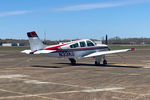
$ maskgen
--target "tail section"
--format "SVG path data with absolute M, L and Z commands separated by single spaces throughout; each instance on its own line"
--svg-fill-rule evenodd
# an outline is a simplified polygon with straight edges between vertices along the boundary
M 33 32 L 28 32 L 27 35 L 29 39 L 30 47 L 32 52 L 38 50 L 43 49 L 45 46 L 39 38 L 35 31 L 31 31 Z

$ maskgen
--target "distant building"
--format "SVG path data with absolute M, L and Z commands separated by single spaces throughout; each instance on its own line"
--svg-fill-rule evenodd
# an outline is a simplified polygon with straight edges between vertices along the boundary
M 130 42 L 130 45 L 136 45 L 136 42 Z
M 5 47 L 11 47 L 12 45 L 12 43 L 2 43 L 2 46 Z
M 25 46 L 25 43 L 17 43 L 17 46 Z
M 93 41 L 97 44 L 102 44 L 102 41 L 98 40 L 100 41 Z
M 3 48 L 4 47 L 8 47 L 17 46 L 25 46 L 25 43 L 2 43 Z

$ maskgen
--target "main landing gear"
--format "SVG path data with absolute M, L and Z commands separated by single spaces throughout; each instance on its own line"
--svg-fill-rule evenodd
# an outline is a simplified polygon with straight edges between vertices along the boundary
M 107 65 L 107 61 L 105 56 L 103 56 L 103 65 Z
M 106 61 L 105 56 L 100 57 L 102 56 L 98 57 L 95 57 L 95 65 L 97 66 L 101 65 L 100 63 L 103 58 L 103 64 L 102 65 L 107 65 L 107 59 Z M 76 59 L 72 58 L 69 58 L 70 61 L 72 65 L 76 65 Z
M 107 60 L 103 60 L 103 65 L 107 65 Z M 95 60 L 95 65 L 100 65 L 100 63 L 96 61 Z
M 107 65 L 107 60 L 106 60 L 104 55 L 103 57 L 99 56 L 101 57 L 96 57 L 95 60 L 95 65 L 97 66 L 98 65 L 102 65 L 100 63 L 103 58 L 103 65 Z
M 69 59 L 72 65 L 76 65 L 76 60 L 72 58 Z

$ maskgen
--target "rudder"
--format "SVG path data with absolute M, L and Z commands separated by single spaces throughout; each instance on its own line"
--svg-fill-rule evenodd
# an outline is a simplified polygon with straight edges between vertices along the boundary
M 29 42 L 31 51 L 34 51 L 39 50 L 44 48 L 45 46 L 39 38 L 35 31 L 31 31 L 33 32 L 28 32 L 27 35 L 29 39 Z

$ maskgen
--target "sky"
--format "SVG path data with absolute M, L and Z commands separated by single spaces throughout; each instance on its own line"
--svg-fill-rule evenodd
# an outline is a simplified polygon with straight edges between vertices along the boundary
M 150 0 L 0 0 L 0 38 L 4 39 L 8 38 L 19 39 L 27 39 L 26 33 L 32 31 L 36 31 L 41 39 L 44 39 L 44 33 L 46 33 L 46 39 L 51 40 L 75 39 L 83 39 L 87 38 L 100 39 L 108 33 L 109 38 L 118 36 L 122 38 L 143 37 L 150 38 Z

